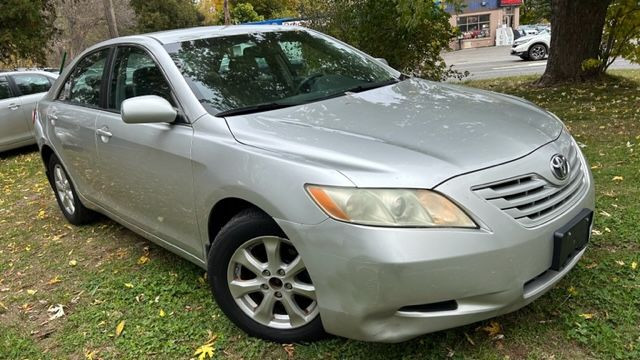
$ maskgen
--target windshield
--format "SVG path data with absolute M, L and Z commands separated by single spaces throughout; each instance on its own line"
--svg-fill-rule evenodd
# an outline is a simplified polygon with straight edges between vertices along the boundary
M 297 29 L 273 32 L 265 32 L 201 39 L 166 45 L 165 47 L 203 105 L 214 115 L 223 116 L 262 111 L 307 103 L 345 94 L 349 91 L 356 92 L 390 84 L 397 81 L 398 74 L 353 49 L 330 38 L 314 32 Z

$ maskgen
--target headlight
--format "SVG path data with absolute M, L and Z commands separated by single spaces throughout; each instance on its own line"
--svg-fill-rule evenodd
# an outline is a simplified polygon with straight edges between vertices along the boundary
M 427 190 L 401 189 L 369 189 L 334 187 L 329 187 L 310 185 L 306 188 L 311 197 L 321 209 L 334 219 L 347 222 L 364 225 L 399 227 L 452 227 L 477 228 L 476 223 L 463 211 L 456 205 L 445 197 L 435 192 Z
M 524 44 L 528 42 L 529 40 L 520 41 L 516 40 L 514 43 L 514 45 L 519 46 Z

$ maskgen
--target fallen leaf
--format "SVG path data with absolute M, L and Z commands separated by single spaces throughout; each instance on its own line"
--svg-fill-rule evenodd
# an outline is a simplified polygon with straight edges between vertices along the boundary
M 116 327 L 115 332 L 116 337 L 119 337 L 122 333 L 124 329 L 125 325 L 125 320 L 123 320 L 119 322 Z
M 567 289 L 567 290 L 570 295 L 574 296 L 578 294 L 578 291 L 572 286 Z
M 634 262 L 631 263 L 631 266 L 632 270 L 636 270 L 638 266 L 638 263 L 634 261 Z
M 625 264 L 625 262 L 620 260 L 618 260 L 614 261 L 620 266 L 624 266 Z
M 124 286 L 128 288 L 132 288 L 135 286 L 131 283 L 125 283 Z
M 164 317 L 166 315 L 163 309 L 160 309 L 159 314 L 160 317 Z
M 143 265 L 149 262 L 150 259 L 146 256 L 144 256 L 144 255 L 140 257 L 137 262 L 138 265 Z
M 77 265 L 77 261 L 75 260 L 70 260 L 69 262 L 69 266 L 74 267 Z
M 622 181 L 624 180 L 623 176 L 614 176 L 612 179 L 612 181 Z
M 26 294 L 33 295 L 34 295 L 39 291 L 37 290 L 30 289 L 26 291 L 28 293 Z
M 485 327 L 481 328 L 491 337 L 494 337 L 499 334 L 502 330 L 501 326 L 498 322 L 494 321 L 491 321 L 489 325 Z
M 212 343 L 208 343 L 203 345 L 196 349 L 196 350 L 193 355 L 198 355 L 198 360 L 204 360 L 208 357 L 209 358 L 213 358 L 214 352 L 213 344 Z
M 49 314 L 49 320 L 52 320 L 57 319 L 65 315 L 64 311 L 64 307 L 61 303 L 56 305 L 52 305 L 48 308 L 47 312 L 51 313 Z
M 294 344 L 284 344 L 282 345 L 284 350 L 287 354 L 289 358 L 293 358 L 295 354 L 295 351 Z
M 589 313 L 585 313 L 578 315 L 584 319 L 591 319 L 595 316 L 593 314 Z
M 61 282 L 61 280 L 59 276 L 57 274 L 56 276 L 48 281 L 48 284 L 51 285 Z

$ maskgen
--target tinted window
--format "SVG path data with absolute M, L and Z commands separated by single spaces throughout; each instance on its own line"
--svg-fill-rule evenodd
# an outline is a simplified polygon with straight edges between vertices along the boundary
M 393 81 L 397 75 L 352 48 L 317 33 L 297 30 L 268 32 L 201 39 L 166 45 L 165 47 L 202 103 L 214 114 L 244 108 L 276 103 L 286 106 L 291 106 L 318 100 L 343 93 L 357 87 L 368 87 Z
M 148 95 L 156 95 L 162 97 L 172 103 L 171 90 L 160 69 L 149 55 L 142 49 L 135 47 L 120 47 L 117 52 L 110 89 L 109 104 L 110 109 L 120 110 L 122 102 L 129 98 Z
M 24 95 L 29 95 L 39 93 L 47 92 L 51 86 L 49 79 L 45 76 L 36 74 L 25 74 L 21 75 L 13 75 L 12 77 L 21 94 Z
M 104 49 L 87 56 L 80 61 L 72 71 L 71 74 L 65 83 L 63 89 L 59 95 L 58 99 L 78 104 L 99 107 L 100 105 L 100 94 L 103 72 L 109 51 L 108 49 Z
M 0 100 L 5 99 L 12 97 L 12 95 L 11 90 L 9 86 L 8 79 L 5 77 L 0 77 Z

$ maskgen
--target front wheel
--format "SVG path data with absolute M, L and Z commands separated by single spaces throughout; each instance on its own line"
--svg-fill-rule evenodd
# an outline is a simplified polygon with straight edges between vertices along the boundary
M 547 54 L 547 49 L 545 45 L 541 44 L 536 44 L 530 47 L 528 54 L 530 59 L 536 61 L 541 60 L 545 58 Z
M 250 335 L 275 342 L 288 343 L 318 340 L 326 335 L 321 323 L 314 285 L 300 255 L 295 247 L 271 218 L 258 210 L 248 210 L 239 214 L 224 226 L 212 244 L 208 259 L 208 276 L 215 300 L 228 317 L 239 327 Z

